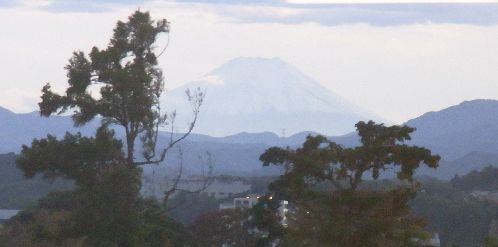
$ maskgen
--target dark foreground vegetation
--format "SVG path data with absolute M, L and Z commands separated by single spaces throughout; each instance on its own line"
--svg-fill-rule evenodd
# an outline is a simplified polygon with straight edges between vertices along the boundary
M 60 95 L 52 91 L 48 83 L 42 90 L 40 113 L 45 116 L 70 111 L 75 125 L 84 125 L 98 116 L 102 121 L 94 136 L 87 137 L 77 133 L 68 133 L 63 137 L 48 136 L 23 147 L 19 156 L 7 155 L 1 157 L 12 174 L 13 158 L 23 175 L 38 185 L 32 194 L 23 191 L 26 187 L 20 186 L 0 198 L 0 204 L 11 207 L 24 207 L 23 211 L 3 225 L 0 231 L 0 246 L 68 246 L 126 247 L 141 246 L 263 246 L 363 247 L 432 246 L 431 239 L 438 233 L 444 246 L 497 246 L 498 224 L 496 220 L 497 207 L 492 194 L 498 187 L 493 177 L 498 171 L 491 167 L 446 182 L 427 178 L 415 179 L 415 171 L 422 166 L 437 169 L 440 158 L 426 148 L 406 144 L 415 129 L 405 126 L 386 126 L 372 122 L 360 122 L 355 125 L 361 141 L 357 147 L 343 147 L 322 136 L 310 136 L 296 149 L 272 147 L 259 157 L 264 166 L 274 165 L 282 167 L 283 174 L 273 178 L 248 180 L 254 185 L 252 193 L 261 195 L 257 204 L 249 209 L 216 210 L 220 200 L 198 193 L 181 191 L 175 186 L 165 192 L 161 200 L 141 197 L 141 166 L 159 164 L 174 145 L 184 139 L 194 127 L 203 98 L 203 92 L 187 92 L 187 98 L 192 106 L 193 119 L 187 132 L 163 147 L 156 147 L 159 127 L 174 125 L 175 114 L 163 114 L 159 101 L 164 86 L 162 72 L 158 67 L 154 44 L 160 34 L 170 32 L 167 20 L 153 21 L 148 13 L 137 11 L 125 22 L 118 22 L 108 46 L 104 50 L 94 47 L 90 53 L 75 52 L 66 67 L 69 86 L 64 94 Z M 87 90 L 90 85 L 100 86 L 101 98 L 94 98 Z M 380 180 L 386 171 L 396 175 L 392 180 Z M 0 189 L 7 190 L 14 181 L 3 180 Z M 119 128 L 124 134 L 123 140 L 116 138 L 114 128 Z M 34 205 L 21 200 L 33 200 L 45 193 Z M 55 181 L 49 185 L 41 177 Z M 181 206 L 170 209 L 173 204 Z M 136 155 L 138 149 L 143 155 Z M 17 193 L 22 196 L 15 200 Z
M 450 181 L 439 180 L 428 177 L 416 178 L 420 185 L 416 196 L 409 203 L 413 215 L 424 218 L 427 231 L 434 233 L 438 233 L 441 240 L 441 246 L 458 246 L 463 247 L 481 246 L 487 238 L 497 234 L 496 224 L 498 209 L 498 205 L 492 202 L 475 197 L 470 193 L 476 189 L 494 191 L 496 187 L 489 187 L 485 179 L 479 178 L 490 173 L 497 173 L 498 169 L 490 167 L 480 172 L 475 171 L 468 175 L 455 178 Z M 217 199 L 199 194 L 187 194 L 173 198 L 171 204 L 182 202 L 181 206 L 167 212 L 170 220 L 171 233 L 176 233 L 179 240 L 185 245 L 192 242 L 208 243 L 210 241 L 217 243 L 230 240 L 235 236 L 241 236 L 240 229 L 227 229 L 227 222 L 232 218 L 247 215 L 248 211 L 220 211 L 218 207 L 220 203 L 230 201 L 233 197 L 225 199 Z M 20 171 L 14 167 L 15 157 L 12 153 L 8 155 L 2 155 L 1 171 L 7 178 L 11 177 L 18 182 L 11 184 L 9 179 L 1 180 L 0 187 L 1 192 L 0 203 L 6 208 L 25 208 L 27 213 L 36 211 L 41 207 L 49 207 L 48 202 L 56 199 L 57 195 L 45 198 L 36 203 L 41 194 L 56 190 L 67 190 L 68 188 L 52 185 L 47 181 L 41 180 L 22 179 Z M 259 188 L 265 188 L 279 177 L 243 178 L 236 177 L 232 179 L 242 179 L 248 182 L 252 188 L 247 194 L 264 194 L 269 191 Z M 384 179 L 377 181 L 366 181 L 360 189 L 381 190 L 395 186 L 397 180 Z M 43 246 L 40 238 L 40 242 L 32 242 L 30 246 Z M 27 235 L 19 236 L 18 240 L 33 237 Z M 240 246 L 252 246 L 250 245 L 236 245 Z M 41 224 L 37 227 L 45 226 Z

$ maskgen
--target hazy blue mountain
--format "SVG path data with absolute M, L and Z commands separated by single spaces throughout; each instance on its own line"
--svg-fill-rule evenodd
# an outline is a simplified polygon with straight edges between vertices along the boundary
M 14 113 L 4 108 L 0 107 L 0 153 L 13 152 L 17 152 L 23 144 L 29 144 L 33 138 L 37 138 L 44 137 L 48 134 L 52 134 L 60 137 L 64 135 L 66 131 L 76 132 L 79 131 L 86 135 L 93 134 L 96 128 L 97 120 L 83 127 L 75 128 L 72 121 L 69 117 L 57 116 L 53 116 L 49 118 L 41 117 L 38 112 L 19 114 Z
M 456 168 L 456 173 L 459 175 L 464 175 L 468 173 L 473 170 L 480 170 L 486 166 L 491 165 L 498 166 L 498 153 L 476 152 L 472 152 L 458 159 L 451 162 L 452 167 Z
M 474 170 L 480 170 L 489 165 L 496 166 L 498 167 L 498 153 L 478 152 L 471 152 L 455 160 L 450 161 L 444 160 L 441 161 L 438 168 L 436 170 L 427 168 L 422 168 L 417 170 L 416 175 L 421 176 L 427 176 L 436 177 L 442 179 L 450 179 L 457 175 L 461 176 L 466 174 Z
M 434 152 L 440 155 L 446 160 L 450 161 L 458 159 L 472 152 L 483 153 L 498 153 L 498 100 L 479 100 L 466 101 L 439 111 L 434 111 L 426 113 L 405 123 L 406 125 L 417 128 L 412 135 L 411 143 L 429 148 Z M 339 143 L 346 145 L 359 145 L 357 134 L 353 132 L 345 136 L 331 137 Z
M 428 147 L 436 153 L 442 155 L 445 160 L 454 160 L 473 152 L 477 152 L 498 153 L 498 101 L 494 100 L 474 100 L 462 102 L 461 104 L 444 109 L 440 111 L 426 113 L 419 117 L 411 120 L 405 124 L 417 128 L 417 131 L 412 135 L 413 139 L 413 143 Z
M 199 172 L 202 164 L 206 164 L 207 153 L 210 153 L 215 161 L 215 170 L 222 172 L 228 172 L 240 174 L 250 172 L 261 167 L 259 160 L 259 155 L 265 151 L 268 147 L 276 145 L 283 146 L 296 146 L 303 142 L 305 138 L 309 133 L 305 132 L 301 133 L 285 138 L 280 137 L 273 133 L 267 132 L 262 133 L 241 133 L 224 137 L 211 137 L 206 135 L 196 134 L 192 134 L 180 145 L 184 154 L 182 158 L 187 171 Z M 4 108 L 0 108 L 0 153 L 14 152 L 19 153 L 23 144 L 29 145 L 33 138 L 42 138 L 49 134 L 55 135 L 60 139 L 67 131 L 75 133 L 79 131 L 86 135 L 93 135 L 99 122 L 98 119 L 81 128 L 75 128 L 70 117 L 62 116 L 41 117 L 38 112 L 34 112 L 25 114 L 16 114 Z M 167 157 L 168 170 L 175 169 L 180 162 L 177 149 L 173 149 Z M 158 149 L 165 146 L 171 135 L 166 132 L 162 132 L 159 140 Z M 174 134 L 174 138 L 178 138 L 178 134 Z
M 207 74 L 203 77 L 171 91 L 165 99 L 165 104 L 172 109 L 178 109 L 179 119 L 188 119 L 189 105 L 185 103 L 185 90 L 199 88 L 207 93 L 201 111 L 199 121 L 194 132 L 216 136 L 226 136 L 243 132 L 258 133 L 267 131 L 284 135 L 290 135 L 304 131 L 314 131 L 329 135 L 345 134 L 353 130 L 357 121 L 370 119 L 381 120 L 381 118 L 374 115 L 332 92 L 301 72 L 296 68 L 277 58 L 268 59 L 262 58 L 236 58 Z
M 492 100 L 474 100 L 465 102 L 440 111 L 427 113 L 417 118 L 410 120 L 406 124 L 417 128 L 411 143 L 427 147 L 442 156 L 443 160 L 438 171 L 422 169 L 416 174 L 437 176 L 443 178 L 450 178 L 457 174 L 463 174 L 473 169 L 479 169 L 489 164 L 498 165 L 498 101 Z M 184 154 L 181 159 L 178 155 L 178 150 L 172 150 L 167 157 L 167 162 L 156 169 L 168 171 L 175 171 L 182 160 L 187 172 L 199 172 L 206 163 L 207 153 L 212 155 L 217 173 L 231 173 L 240 175 L 256 173 L 272 172 L 271 169 L 261 170 L 261 164 L 258 158 L 269 146 L 287 146 L 294 147 L 300 145 L 309 134 L 317 134 L 313 132 L 301 132 L 287 137 L 283 137 L 271 132 L 250 133 L 242 132 L 237 134 L 220 137 L 215 137 L 199 134 L 191 134 L 180 146 Z M 60 137 L 67 131 L 82 131 L 86 134 L 93 134 L 99 120 L 83 128 L 74 128 L 71 119 L 63 116 L 47 118 L 40 117 L 38 113 L 16 114 L 0 107 L 0 152 L 19 152 L 21 144 L 29 144 L 34 137 L 42 137 L 49 133 L 55 134 Z M 358 144 L 358 137 L 355 132 L 346 135 L 329 137 L 334 141 L 345 146 L 353 146 Z M 158 148 L 165 145 L 169 137 L 169 133 L 162 131 Z M 146 172 L 152 171 L 153 167 L 145 167 Z
M 418 171 L 416 175 L 425 175 L 434 176 L 447 179 L 451 178 L 456 174 L 462 175 L 476 169 L 481 169 L 488 165 L 498 166 L 498 101 L 494 100 L 471 100 L 439 111 L 426 113 L 419 117 L 406 122 L 406 124 L 416 128 L 410 143 L 421 146 L 427 147 L 435 153 L 440 154 L 443 159 L 438 170 L 424 168 Z M 359 144 L 359 140 L 357 134 L 353 132 L 346 135 L 329 137 L 334 141 L 345 146 L 354 146 Z M 299 139 L 291 145 L 299 145 L 304 139 L 307 133 L 302 133 Z M 286 146 L 281 143 L 276 141 L 272 144 Z
M 466 101 L 439 111 L 428 112 L 417 118 L 408 121 L 404 124 L 416 128 L 416 130 L 412 135 L 412 139 L 409 143 L 429 148 L 435 153 L 441 155 L 442 159 L 440 166 L 437 170 L 423 168 L 417 171 L 417 175 L 428 175 L 446 179 L 451 178 L 456 174 L 461 175 L 475 169 L 481 169 L 488 165 L 498 166 L 498 101 L 494 100 L 490 100 L 478 99 L 479 100 Z M 353 132 L 347 135 L 331 137 L 331 139 L 345 146 L 354 146 L 359 144 L 357 133 Z

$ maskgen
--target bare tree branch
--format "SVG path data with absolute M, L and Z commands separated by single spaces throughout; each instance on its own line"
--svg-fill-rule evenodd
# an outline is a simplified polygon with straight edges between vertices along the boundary
M 186 189 L 178 187 L 180 181 L 181 181 L 183 170 L 183 152 L 180 148 L 179 154 L 180 158 L 180 169 L 177 175 L 174 179 L 173 184 L 171 188 L 164 192 L 163 202 L 167 211 L 170 211 L 181 206 L 186 200 L 179 201 L 176 205 L 172 206 L 169 205 L 169 201 L 172 196 L 176 193 L 191 194 L 197 194 L 203 191 L 208 188 L 211 184 L 213 180 L 212 181 L 213 161 L 211 153 L 207 153 L 208 157 L 207 162 L 209 170 L 206 174 L 203 168 L 201 177 L 203 177 L 202 184 L 199 188 L 191 189 Z
M 170 125 L 171 123 L 170 139 L 168 145 L 163 149 L 161 154 L 157 160 L 149 160 L 138 162 L 134 162 L 134 166 L 135 165 L 158 164 L 165 160 L 166 155 L 170 149 L 190 135 L 197 121 L 201 106 L 203 102 L 204 96 L 205 94 L 198 87 L 193 95 L 190 90 L 187 89 L 186 93 L 192 109 L 193 116 L 193 120 L 189 124 L 187 131 L 181 135 L 178 139 L 174 140 L 173 136 L 174 134 L 174 123 L 176 116 L 176 111 L 171 116 L 172 119 Z M 155 135 L 158 136 L 158 130 L 159 126 L 156 124 L 156 131 Z M 157 143 L 157 138 L 155 138 L 155 143 Z M 155 155 L 155 151 L 153 151 L 154 157 Z M 156 145 L 154 144 L 154 150 Z

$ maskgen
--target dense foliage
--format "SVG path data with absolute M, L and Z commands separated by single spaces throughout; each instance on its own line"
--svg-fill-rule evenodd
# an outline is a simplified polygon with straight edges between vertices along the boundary
M 222 244 L 229 244 L 229 246 L 246 247 L 256 246 L 257 242 L 257 238 L 251 233 L 251 226 L 249 222 L 250 216 L 249 210 L 245 209 L 225 209 L 204 214 L 191 223 L 188 228 L 192 241 L 196 247 L 219 247 L 224 245 Z
M 498 168 L 494 167 L 490 165 L 479 171 L 474 170 L 467 174 L 461 177 L 457 176 L 452 179 L 451 182 L 455 188 L 466 191 L 480 190 L 485 191 L 494 191 L 498 190 Z
M 437 167 L 439 157 L 431 154 L 430 150 L 420 147 L 406 145 L 402 143 L 410 138 L 410 133 L 415 130 L 406 126 L 396 126 L 386 127 L 381 124 L 360 122 L 356 125 L 362 145 L 351 148 L 345 148 L 321 136 L 309 137 L 301 147 L 294 150 L 275 147 L 268 149 L 260 158 L 265 165 L 273 164 L 285 166 L 285 173 L 269 187 L 273 195 L 262 201 L 255 209 L 256 226 L 269 232 L 266 245 L 279 244 L 283 246 L 420 246 L 420 241 L 431 236 L 423 230 L 423 223 L 418 219 L 410 217 L 408 202 L 414 195 L 415 189 L 412 178 L 415 169 L 423 163 L 433 168 Z M 358 190 L 366 176 L 377 179 L 382 171 L 395 168 L 398 179 L 404 181 L 404 185 L 385 191 Z M 287 200 L 292 205 L 286 228 L 274 220 L 279 200 Z M 330 183 L 334 189 L 330 190 L 320 190 L 317 184 Z
M 423 179 L 420 191 L 411 203 L 412 212 L 416 215 L 427 219 L 427 228 L 431 231 L 439 234 L 441 241 L 444 246 L 456 246 L 467 247 L 478 246 L 483 243 L 486 237 L 491 231 L 491 222 L 496 219 L 498 211 L 498 206 L 492 203 L 476 198 L 465 192 L 454 188 L 449 182 L 432 179 Z
M 4 242 L 15 243 L 22 238 L 26 246 L 117 246 L 122 247 L 145 246 L 181 246 L 186 241 L 177 241 L 181 227 L 169 219 L 162 208 L 153 201 L 142 199 L 139 193 L 141 184 L 139 165 L 163 161 L 167 150 L 187 135 L 169 144 L 157 158 L 155 152 L 159 125 L 166 124 L 167 115 L 161 115 L 159 99 L 163 89 L 162 73 L 157 64 L 157 57 L 154 52 L 154 44 L 159 34 L 168 32 L 167 20 L 153 21 L 147 12 L 136 11 L 126 22 L 118 22 L 107 49 L 93 48 L 88 58 L 83 52 L 75 52 L 66 67 L 69 86 L 63 96 L 53 93 L 48 83 L 42 90 L 42 100 L 39 104 L 41 114 L 47 116 L 72 110 L 75 125 L 84 125 L 97 116 L 102 116 L 102 124 L 94 137 L 85 137 L 79 134 L 66 134 L 62 140 L 50 135 L 45 138 L 33 140 L 30 146 L 24 145 L 16 164 L 28 178 L 39 174 L 49 178 L 62 178 L 74 181 L 76 189 L 47 198 L 36 207 L 23 213 L 9 222 L 1 234 Z M 144 161 L 136 161 L 134 155 L 137 136 L 142 140 Z M 111 125 L 121 126 L 125 131 L 125 144 L 114 136 L 114 131 L 107 128 Z M 202 93 L 189 95 L 193 103 L 195 118 L 202 99 Z M 93 97 L 89 89 L 92 85 L 100 89 L 100 97 Z
M 81 51 L 75 52 L 66 67 L 69 86 L 65 95 L 59 95 L 51 91 L 50 83 L 43 87 L 42 102 L 39 103 L 41 115 L 48 116 L 56 112 L 61 113 L 71 109 L 76 110 L 72 117 L 76 125 L 83 125 L 99 115 L 103 117 L 103 124 L 116 124 L 122 126 L 126 132 L 127 158 L 129 163 L 133 162 L 133 155 L 135 140 L 139 134 L 144 133 L 144 144 L 147 148 L 151 141 L 157 124 L 166 120 L 160 114 L 159 98 L 163 90 L 163 79 L 161 70 L 157 65 L 157 58 L 154 52 L 153 45 L 159 34 L 168 32 L 167 20 L 153 21 L 148 13 L 137 11 L 126 22 L 118 22 L 114 30 L 114 34 L 107 48 L 102 50 L 94 46 L 88 57 Z M 100 87 L 101 98 L 94 98 L 88 89 L 90 85 Z M 145 150 L 152 153 L 151 149 Z
M 129 224 L 135 215 L 130 215 L 129 219 L 123 217 L 122 212 L 111 212 L 115 210 L 120 210 L 124 209 L 117 204 L 121 202 L 115 195 L 108 198 L 105 205 L 94 205 L 85 201 L 91 199 L 83 190 L 53 193 L 39 201 L 38 205 L 25 210 L 7 223 L 0 237 L 0 246 L 52 247 L 61 246 L 73 247 L 78 246 L 168 246 L 182 247 L 188 242 L 187 232 L 182 225 L 166 217 L 164 210 L 153 200 L 139 200 L 136 205 L 140 212 L 140 220 L 134 222 L 139 224 L 134 226 Z M 89 205 L 100 206 L 102 208 L 89 208 Z M 95 196 L 106 196 L 102 194 Z M 122 186 L 121 183 L 115 186 Z

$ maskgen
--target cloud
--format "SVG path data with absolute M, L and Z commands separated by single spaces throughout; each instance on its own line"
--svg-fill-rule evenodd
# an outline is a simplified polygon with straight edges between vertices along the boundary
M 16 0 L 0 0 L 0 8 L 7 8 L 14 7 L 18 5 L 18 1 Z
M 286 2 L 282 0 L 178 0 L 175 2 L 182 3 L 197 3 L 218 4 L 223 4 L 234 5 L 247 4 L 252 5 L 256 4 L 261 5 L 259 4 L 270 5 L 274 5 L 278 4 L 279 5 L 286 4 Z
M 248 11 L 248 7 L 240 7 L 240 5 L 227 5 L 218 7 L 215 11 L 221 15 L 229 16 L 241 22 L 256 23 L 280 23 L 284 24 L 317 23 L 321 25 L 330 26 L 363 23 L 376 26 L 385 26 L 406 25 L 422 23 L 448 23 L 478 25 L 491 25 L 498 24 L 498 3 L 487 3 L 475 4 L 463 3 L 419 4 L 291 4 L 285 3 L 281 4 L 250 6 L 254 10 Z M 278 15 L 284 11 L 296 14 L 290 15 Z
M 0 8 L 23 8 L 43 10 L 44 11 L 61 13 L 68 12 L 105 12 L 112 11 L 114 8 L 122 6 L 136 5 L 138 6 L 145 3 L 148 0 L 0 0 Z
M 70 1 L 64 0 L 53 0 L 51 3 L 44 7 L 45 10 L 56 12 L 105 12 L 110 11 L 114 8 L 118 6 L 135 5 L 140 5 L 146 2 L 145 0 L 74 0 Z
M 152 4 L 160 5 L 201 6 L 214 13 L 238 22 L 251 23 L 269 23 L 290 24 L 313 23 L 329 26 L 363 23 L 376 26 L 384 26 L 407 25 L 423 23 L 447 23 L 477 25 L 491 25 L 498 24 L 498 3 L 494 2 L 474 3 L 370 3 L 344 3 L 340 1 L 306 1 L 264 0 L 180 0 L 174 1 L 158 0 L 44 0 L 0 0 L 0 7 L 33 6 L 41 10 L 60 13 L 67 12 L 110 12 L 117 8 L 130 7 L 138 8 Z
M 221 16 L 240 22 L 251 23 L 273 23 L 288 24 L 313 23 L 329 26 L 363 23 L 376 26 L 384 26 L 407 25 L 422 23 L 447 23 L 477 25 L 491 25 L 498 24 L 498 3 L 494 2 L 472 3 L 425 3 L 421 1 L 413 3 L 369 3 L 375 1 L 360 1 L 361 3 L 346 3 L 350 1 L 311 1 L 259 0 L 180 0 L 174 1 L 158 0 L 45 0 L 4 0 L 0 2 L 0 7 L 12 7 L 21 5 L 36 6 L 40 9 L 52 12 L 108 12 L 118 8 L 133 6 L 137 8 L 151 4 L 162 4 L 186 6 L 203 6 L 210 11 Z
M 491 41 L 498 40 L 498 25 L 477 25 L 425 22 L 402 25 L 377 25 L 348 23 L 339 25 L 325 25 L 314 22 L 283 22 L 242 21 L 230 16 L 229 10 L 247 15 L 277 16 L 282 19 L 303 15 L 307 8 L 284 8 L 274 5 L 252 5 L 158 2 L 153 1 L 142 4 L 143 9 L 150 10 L 154 18 L 167 18 L 172 24 L 169 48 L 160 59 L 168 89 L 175 88 L 190 80 L 194 80 L 227 61 L 239 56 L 262 57 L 279 57 L 294 65 L 331 90 L 380 115 L 399 123 L 428 111 L 441 109 L 465 100 L 480 98 L 498 99 L 496 84 L 498 77 L 498 47 Z M 74 50 L 90 51 L 92 46 L 105 47 L 117 20 L 124 20 L 138 7 L 133 4 L 116 6 L 105 12 L 64 12 L 56 13 L 35 8 L 0 8 L 0 22 L 10 24 L 4 26 L 2 31 L 0 64 L 4 65 L 0 87 L 0 105 L 19 112 L 36 110 L 42 86 L 49 80 L 56 91 L 63 91 L 67 84 L 63 67 Z M 159 50 L 165 43 L 165 37 L 161 37 L 158 44 Z

